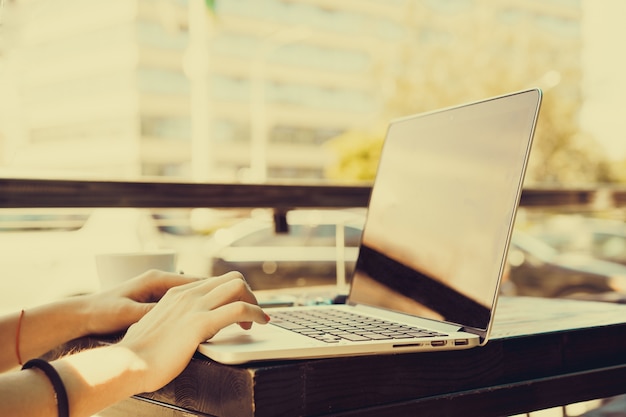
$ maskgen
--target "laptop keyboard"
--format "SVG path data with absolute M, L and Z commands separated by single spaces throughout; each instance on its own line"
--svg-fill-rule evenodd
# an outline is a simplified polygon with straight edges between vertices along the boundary
M 322 309 L 315 309 L 273 312 L 270 323 L 279 327 L 328 343 L 336 343 L 346 340 L 357 342 L 361 341 L 407 339 L 418 337 L 428 337 L 445 336 L 446 334 L 425 329 L 361 315 L 337 309 L 326 308 Z

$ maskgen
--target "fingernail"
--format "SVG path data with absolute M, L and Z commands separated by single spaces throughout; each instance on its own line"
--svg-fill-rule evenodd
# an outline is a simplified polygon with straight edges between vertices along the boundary
M 270 316 L 266 313 L 264 313 L 265 318 L 266 322 L 269 322 L 271 320 Z

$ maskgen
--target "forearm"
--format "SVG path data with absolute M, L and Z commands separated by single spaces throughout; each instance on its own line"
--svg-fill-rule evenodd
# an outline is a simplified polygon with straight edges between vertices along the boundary
M 53 363 L 61 375 L 67 389 L 71 416 L 90 416 L 100 410 L 121 400 L 143 391 L 143 376 L 146 371 L 146 365 L 130 350 L 114 345 L 85 351 L 78 354 L 67 357 Z
M 143 390 L 142 383 L 145 366 L 132 351 L 114 345 L 81 352 L 64 358 L 51 363 L 57 371 L 63 382 L 68 397 L 70 417 L 90 416 L 106 407 Z M 56 415 L 56 406 L 52 385 L 45 375 L 38 368 L 10 373 L 0 376 L 0 415 L 14 415 L 45 416 Z
M 19 312 L 0 318 L 0 338 L 3 342 L 0 346 L 0 372 L 18 366 L 18 358 L 23 362 L 39 356 L 72 339 L 85 335 L 86 331 L 84 327 L 86 311 L 84 297 L 73 297 L 44 306 L 26 310 L 20 324 Z

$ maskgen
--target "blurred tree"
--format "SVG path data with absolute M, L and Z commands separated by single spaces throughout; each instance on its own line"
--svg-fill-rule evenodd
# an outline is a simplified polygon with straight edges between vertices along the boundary
M 610 172 L 610 177 L 619 183 L 626 183 L 626 159 L 622 159 L 624 160 L 611 161 L 608 168 Z
M 370 131 L 357 131 L 356 130 L 346 132 L 336 137 L 327 143 L 335 154 L 339 156 L 335 164 L 327 168 L 326 175 L 329 179 L 342 180 L 371 181 L 374 177 L 376 173 L 380 156 L 384 134 Z
M 205 0 L 206 5 L 209 11 L 210 10 L 211 12 L 215 12 L 216 8 L 216 1 L 214 0 Z
M 580 39 L 574 36 L 557 36 L 548 29 L 538 27 L 533 16 L 519 11 L 517 15 L 496 7 L 472 7 L 453 14 L 434 13 L 432 9 L 433 1 L 407 1 L 403 41 L 375 57 L 372 66 L 372 78 L 380 83 L 381 100 L 384 104 L 381 114 L 381 123 L 400 116 L 426 111 L 536 86 L 544 89 L 544 98 L 527 176 L 527 183 L 556 184 L 575 184 L 597 182 L 611 182 L 616 180 L 598 143 L 589 135 L 581 131 L 578 121 L 578 114 L 582 103 L 580 57 Z M 376 170 L 372 168 L 380 151 L 383 135 L 377 132 L 349 132 L 332 140 L 330 146 L 337 152 L 337 163 L 327 171 L 330 178 L 349 180 L 372 179 Z M 360 164 L 367 164 L 362 168 L 356 168 Z

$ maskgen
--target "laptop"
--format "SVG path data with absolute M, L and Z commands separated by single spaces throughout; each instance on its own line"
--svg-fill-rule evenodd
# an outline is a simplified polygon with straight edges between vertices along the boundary
M 476 102 L 394 120 L 389 125 L 369 203 L 357 260 L 346 303 L 339 305 L 283 307 L 266 310 L 272 319 L 268 325 L 256 325 L 247 331 L 234 324 L 222 330 L 212 339 L 200 344 L 198 352 L 225 365 L 251 362 L 466 349 L 486 344 L 492 323 L 509 244 L 542 96 L 540 89 L 530 89 Z

